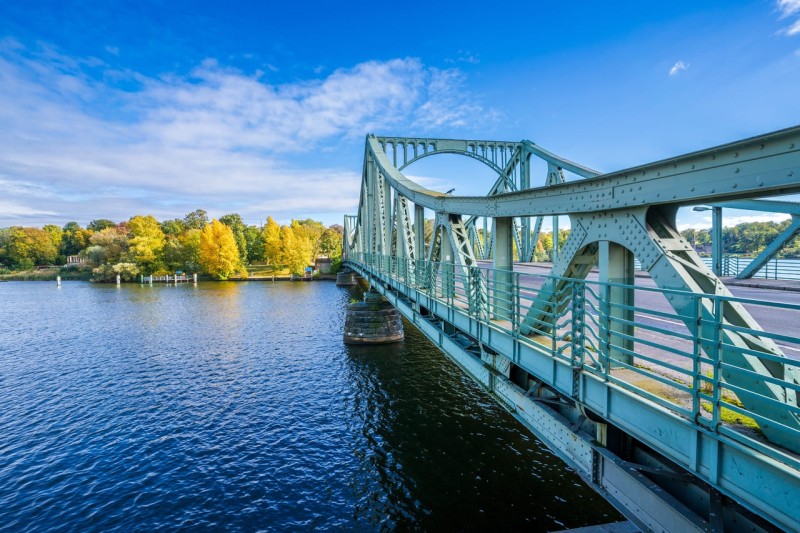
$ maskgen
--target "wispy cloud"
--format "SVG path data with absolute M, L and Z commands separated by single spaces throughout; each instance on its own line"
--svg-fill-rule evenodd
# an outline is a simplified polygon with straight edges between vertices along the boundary
M 360 168 L 336 168 L 336 163 L 315 163 L 315 153 L 356 146 L 366 132 L 411 129 L 421 133 L 482 121 L 490 112 L 466 96 L 465 79 L 456 69 L 434 69 L 412 58 L 368 62 L 332 71 L 328 76 L 285 84 L 271 84 L 263 73 L 250 76 L 209 59 L 185 75 L 167 75 L 157 78 L 111 68 L 97 58 L 69 58 L 48 47 L 30 49 L 13 40 L 0 41 L 0 198 L 0 227 L 12 223 L 10 219 L 39 216 L 39 223 L 101 217 L 118 220 L 139 213 L 152 213 L 161 218 L 179 216 L 200 206 L 217 215 L 236 210 L 251 221 L 259 220 L 271 210 L 279 217 L 351 212 L 358 200 Z
M 781 13 L 780 18 L 782 19 L 800 14 L 800 0 L 777 0 L 776 5 L 777 9 Z M 782 29 L 779 33 L 789 36 L 800 34 L 800 18 L 798 18 L 790 25 Z
M 800 19 L 798 19 L 791 25 L 784 30 L 784 33 L 789 36 L 800 34 Z
M 733 227 L 741 223 L 766 222 L 771 222 L 780 223 L 790 218 L 790 215 L 778 213 L 767 213 L 756 215 L 728 216 L 723 217 L 723 227 Z M 678 225 L 679 232 L 688 229 L 708 229 L 712 227 L 712 220 L 710 216 L 703 216 L 699 221 L 682 223 Z
M 680 72 L 688 69 L 690 65 L 682 60 L 678 60 L 671 68 L 669 72 L 669 76 L 674 76 Z
M 778 9 L 781 13 L 782 17 L 790 16 L 797 13 L 800 13 L 800 0 L 777 0 L 776 4 Z

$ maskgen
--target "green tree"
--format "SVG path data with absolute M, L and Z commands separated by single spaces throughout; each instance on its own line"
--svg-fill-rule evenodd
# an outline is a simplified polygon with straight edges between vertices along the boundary
M 325 230 L 320 237 L 319 242 L 319 252 L 326 255 L 334 260 L 341 258 L 342 252 L 342 234 L 331 227 Z
M 114 227 L 117 225 L 113 221 L 106 219 L 97 219 L 92 221 L 87 225 L 87 229 L 88 229 L 94 232 L 98 232 L 108 228 Z
M 168 236 L 173 235 L 177 236 L 185 232 L 187 228 L 185 221 L 181 219 L 172 219 L 161 222 L 161 228 L 164 234 Z
M 158 221 L 151 215 L 145 216 L 134 216 L 128 222 L 129 236 L 129 258 L 144 272 L 151 272 L 159 270 L 162 266 L 163 258 L 163 250 L 166 242 L 164 234 Z
M 72 221 L 66 224 L 63 229 L 62 243 L 60 253 L 65 256 L 75 255 L 89 246 L 89 240 L 93 232 L 82 228 L 77 222 Z
M 219 279 L 226 279 L 235 273 L 243 271 L 235 238 L 231 229 L 226 225 L 214 219 L 203 228 L 200 238 L 199 259 L 203 271 Z
M 247 255 L 246 256 L 249 262 L 264 260 L 264 243 L 261 229 L 254 225 L 248 225 L 245 229 L 244 235 L 245 235 Z
M 198 209 L 186 215 L 184 219 L 184 223 L 187 229 L 202 229 L 209 223 L 209 219 L 206 210 Z
M 198 272 L 201 270 L 199 258 L 199 252 L 202 230 L 191 229 L 179 235 L 170 235 L 167 239 L 164 250 L 164 262 L 171 271 L 180 270 L 187 272 Z

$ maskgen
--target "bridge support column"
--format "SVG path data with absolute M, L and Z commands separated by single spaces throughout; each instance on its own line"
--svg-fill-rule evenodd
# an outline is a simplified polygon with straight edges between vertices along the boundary
M 609 362 L 613 367 L 613 361 L 618 361 L 629 365 L 633 365 L 633 358 L 630 352 L 633 348 L 633 341 L 634 329 L 631 323 L 634 317 L 633 309 L 628 308 L 634 305 L 634 291 L 632 287 L 635 281 L 634 270 L 634 256 L 628 249 L 611 241 L 600 241 L 598 249 L 599 255 L 599 279 L 601 283 L 623 284 L 630 287 L 601 285 L 600 292 L 601 318 L 603 355 L 608 356 Z
M 494 279 L 492 285 L 492 317 L 500 320 L 512 320 L 513 291 L 512 285 L 513 277 L 512 273 L 513 267 L 513 219 L 509 217 L 499 217 L 493 219 L 492 229 L 494 248 L 493 252 L 494 262 Z
M 446 233 L 446 228 L 441 225 L 438 229 L 441 233 L 440 249 L 441 273 L 441 278 L 442 296 L 450 300 L 454 297 L 455 291 L 455 280 L 454 251 L 449 237 Z
M 371 290 L 364 295 L 364 301 L 347 305 L 343 338 L 344 344 L 384 344 L 402 341 L 404 337 L 402 321 L 399 313 L 390 303 L 386 302 L 378 292 Z
M 722 266 L 723 252 L 722 223 L 722 207 L 713 206 L 712 211 L 712 271 L 716 276 L 721 277 L 723 276 Z

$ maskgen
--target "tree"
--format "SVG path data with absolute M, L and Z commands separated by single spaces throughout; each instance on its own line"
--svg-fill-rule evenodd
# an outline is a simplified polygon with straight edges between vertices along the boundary
M 5 247 L 5 253 L 9 262 L 21 269 L 29 269 L 36 265 L 49 264 L 55 262 L 58 251 L 49 232 L 36 228 L 15 226 L 10 229 Z
M 326 229 L 322 234 L 319 240 L 319 252 L 326 255 L 334 260 L 340 258 L 342 254 L 342 234 L 336 231 L 332 227 Z
M 262 235 L 264 250 L 264 260 L 271 264 L 276 265 L 283 264 L 284 261 L 282 245 L 281 228 L 271 217 L 267 217 L 267 222 L 262 231 Z
M 202 230 L 195 229 L 191 229 L 179 235 L 171 235 L 167 237 L 167 241 L 164 250 L 164 261 L 167 267 L 172 271 L 181 270 L 187 272 L 197 272 L 201 270 L 199 258 L 199 252 Z
M 243 270 L 235 238 L 230 227 L 214 219 L 204 227 L 200 236 L 199 259 L 203 271 L 219 279 L 226 279 L 235 273 Z
M 121 262 L 128 252 L 129 246 L 127 237 L 123 230 L 117 227 L 111 227 L 91 235 L 90 240 L 90 246 L 83 251 L 82 253 L 89 262 L 95 266 L 100 266 L 104 264 L 112 265 Z
M 161 228 L 164 234 L 168 236 L 173 235 L 177 236 L 185 232 L 187 229 L 186 223 L 181 219 L 172 219 L 161 222 Z
M 66 224 L 63 229 L 62 243 L 60 253 L 65 256 L 75 255 L 89 246 L 89 240 L 93 232 L 82 228 L 77 222 L 72 221 Z
M 245 229 L 244 233 L 246 242 L 247 259 L 249 262 L 256 261 L 264 261 L 264 243 L 261 229 L 254 225 L 248 225 Z
M 116 226 L 116 225 L 113 221 L 106 219 L 97 219 L 92 221 L 87 225 L 87 229 L 88 229 L 94 232 L 98 232 L 103 230 L 109 228 Z
M 152 272 L 162 267 L 163 251 L 165 244 L 165 236 L 158 221 L 152 216 L 134 216 L 128 221 L 129 237 L 129 257 L 143 272 Z
M 247 242 L 245 232 L 246 227 L 240 215 L 236 213 L 221 216 L 219 221 L 229 227 L 232 231 L 237 244 L 237 246 L 242 263 L 248 263 L 247 246 Z
M 186 215 L 184 219 L 184 223 L 187 229 L 203 229 L 209 222 L 209 220 L 206 211 L 201 209 L 198 209 Z

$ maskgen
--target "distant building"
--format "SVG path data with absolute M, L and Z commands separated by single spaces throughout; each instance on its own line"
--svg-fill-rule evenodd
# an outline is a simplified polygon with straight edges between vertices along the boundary
M 85 263 L 85 261 L 81 256 L 77 255 L 69 255 L 71 256 L 67 256 L 67 266 L 75 265 L 76 266 L 81 265 Z
M 315 266 L 317 270 L 318 270 L 320 274 L 330 274 L 332 269 L 332 260 L 327 257 L 319 256 L 315 261 Z

